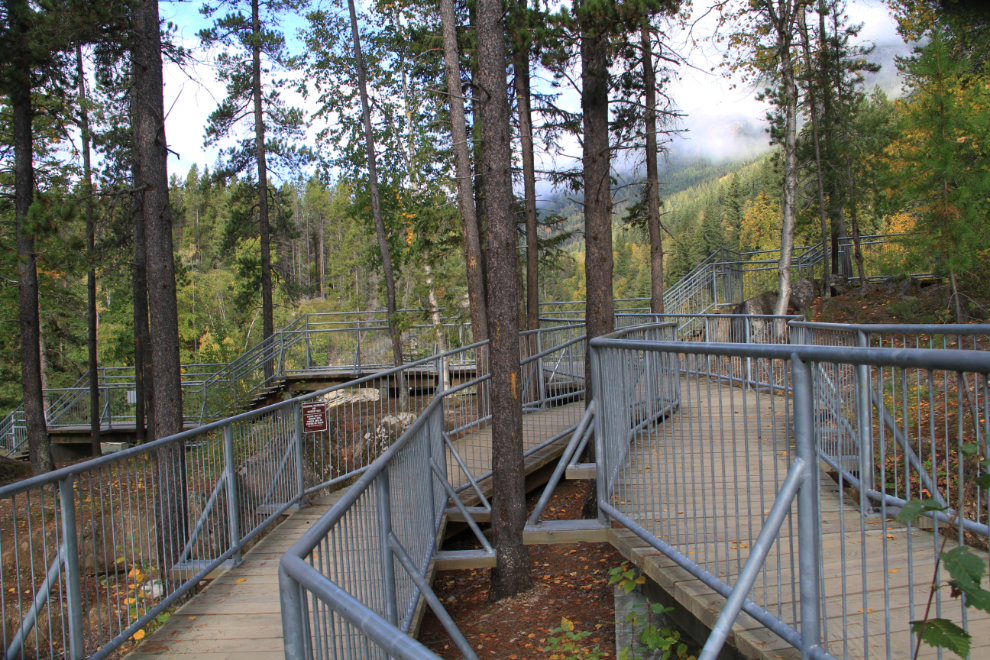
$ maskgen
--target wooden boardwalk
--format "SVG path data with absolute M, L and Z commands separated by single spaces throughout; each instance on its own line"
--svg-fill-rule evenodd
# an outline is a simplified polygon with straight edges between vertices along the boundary
M 618 474 L 615 506 L 688 557 L 731 585 L 743 566 L 794 454 L 782 398 L 696 380 L 682 380 L 682 410 L 658 425 L 655 432 L 640 434 L 633 444 L 625 468 Z M 839 658 L 912 658 L 909 621 L 922 618 L 934 569 L 936 536 L 931 532 L 881 518 L 878 514 L 861 514 L 857 494 L 841 493 L 833 478 L 819 470 L 825 613 L 828 651 Z M 725 600 L 688 572 L 626 529 L 613 529 L 609 531 L 615 546 L 708 628 L 714 626 Z M 796 502 L 792 507 L 794 525 L 784 525 L 750 597 L 780 619 L 796 627 L 798 614 Z M 735 624 L 729 643 L 748 658 L 800 658 L 799 652 L 744 613 Z M 967 614 L 973 641 L 973 658 L 990 652 L 990 615 L 971 609 Z M 961 606 L 944 591 L 941 595 L 941 616 L 962 624 Z M 921 657 L 937 657 L 933 648 L 922 647 Z M 986 563 L 987 552 L 973 550 Z M 865 649 L 864 629 L 868 631 L 869 649 Z M 884 585 L 889 585 L 889 599 L 884 597 Z M 888 648 L 886 630 L 892 632 Z
M 136 649 L 126 656 L 130 660 L 151 660 L 155 658 L 173 658 L 177 660 L 270 660 L 284 657 L 277 573 L 280 558 L 345 492 L 338 491 L 293 514 L 248 552 L 240 566 L 228 570 L 182 607 L 158 630 L 144 639 Z M 538 446 L 579 421 L 584 408 L 583 401 L 524 415 L 524 445 L 528 449 Z M 454 443 L 473 475 L 480 475 L 491 469 L 490 449 L 492 436 L 489 428 L 455 439 Z M 561 455 L 569 438 L 565 437 L 526 458 L 526 474 L 537 472 Z M 456 485 L 460 482 L 462 473 L 453 458 L 448 458 L 450 480 Z M 470 489 L 461 496 L 470 504 L 474 504 Z M 491 492 L 488 483 L 481 483 L 482 490 Z
M 682 408 L 651 431 L 635 437 L 624 467 L 618 474 L 615 505 L 677 549 L 731 585 L 744 563 L 794 454 L 782 398 L 701 381 L 681 381 Z M 911 658 L 909 622 L 922 616 L 934 564 L 936 537 L 932 532 L 860 513 L 856 497 L 841 493 L 831 476 L 819 471 L 827 649 L 838 658 Z M 281 556 L 341 495 L 336 493 L 292 515 L 245 556 L 244 564 L 225 573 L 177 612 L 162 628 L 147 638 L 129 657 L 135 660 L 166 657 L 187 660 L 247 660 L 283 657 L 276 567 Z M 608 529 L 609 540 L 703 625 L 714 626 L 725 599 L 626 529 Z M 798 625 L 796 528 L 786 522 L 750 597 L 789 624 Z M 797 658 L 801 654 L 744 613 L 737 621 L 728 642 L 748 658 Z M 583 410 L 583 401 L 525 415 L 524 441 L 527 448 L 536 447 L 577 422 Z M 490 470 L 490 431 L 486 429 L 454 438 L 453 444 L 474 475 Z M 990 652 L 990 617 L 980 611 L 967 612 L 975 658 Z M 566 436 L 526 458 L 527 474 L 537 474 L 563 452 Z M 943 592 L 940 616 L 961 622 L 960 606 Z M 464 478 L 452 456 L 447 459 L 452 483 Z M 934 650 L 923 646 L 921 657 L 936 657 Z M 470 489 L 461 496 L 474 505 Z M 986 552 L 975 551 L 986 562 Z M 888 649 L 886 631 L 892 632 Z

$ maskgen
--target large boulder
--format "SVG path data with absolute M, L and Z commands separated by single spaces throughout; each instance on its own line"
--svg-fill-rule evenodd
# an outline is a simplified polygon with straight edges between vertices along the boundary
M 804 310 L 810 308 L 814 301 L 818 296 L 818 287 L 816 281 L 811 278 L 806 278 L 791 284 L 790 304 L 797 310 Z
M 381 391 L 376 388 L 349 388 L 334 391 L 327 393 L 323 398 L 327 405 L 328 409 L 346 404 L 367 403 L 377 402 L 381 400 Z
M 732 311 L 733 314 L 759 315 L 773 315 L 778 296 L 776 291 L 768 291 L 737 304 Z
M 832 274 L 829 279 L 829 285 L 833 296 L 841 296 L 848 292 L 851 288 L 848 277 L 840 274 Z

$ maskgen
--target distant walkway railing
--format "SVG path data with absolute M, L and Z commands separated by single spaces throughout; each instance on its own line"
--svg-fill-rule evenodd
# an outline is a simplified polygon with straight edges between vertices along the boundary
M 356 376 L 393 366 L 392 345 L 385 311 L 307 313 L 225 365 L 188 365 L 183 381 L 185 422 L 199 424 L 239 412 L 279 386 L 287 376 L 329 371 Z M 738 252 L 723 248 L 713 253 L 664 292 L 665 309 L 670 313 L 697 315 L 720 310 L 775 287 L 779 250 Z M 402 332 L 403 360 L 416 360 L 470 344 L 470 324 L 447 318 L 439 324 L 417 324 Z M 134 390 L 133 367 L 101 369 L 101 421 L 109 427 L 134 424 Z M 875 279 L 903 272 L 911 234 L 865 236 L 860 240 L 868 279 Z M 50 429 L 89 425 L 88 376 L 81 377 L 71 388 L 46 392 L 46 420 Z M 831 248 L 821 244 L 794 248 L 791 278 L 822 277 L 824 258 L 830 258 Z M 19 407 L 0 422 L 0 453 L 9 455 L 21 450 L 27 440 L 23 408 Z M 541 327 L 583 321 L 584 301 L 540 302 Z M 649 299 L 616 299 L 615 304 L 617 318 L 649 312 Z M 853 278 L 851 238 L 839 243 L 840 273 Z M 119 375 L 111 379 L 105 375 L 116 369 Z M 423 310 L 399 310 L 404 313 Z

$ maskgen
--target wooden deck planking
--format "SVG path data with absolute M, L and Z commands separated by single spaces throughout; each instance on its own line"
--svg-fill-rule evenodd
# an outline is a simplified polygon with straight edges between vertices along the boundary
M 682 380 L 682 410 L 635 438 L 624 466 L 617 476 L 615 506 L 722 580 L 732 584 L 744 564 L 794 454 L 781 400 L 735 387 L 715 387 Z M 934 567 L 936 537 L 932 533 L 894 521 L 883 522 L 877 514 L 863 516 L 849 494 L 840 498 L 839 488 L 827 474 L 819 470 L 825 613 L 829 650 L 838 657 L 865 658 L 864 625 L 869 629 L 869 657 L 887 657 L 886 630 L 891 630 L 890 657 L 911 657 L 909 622 L 922 616 Z M 612 529 L 612 543 L 706 625 L 713 626 L 725 601 L 706 585 L 627 530 Z M 786 521 L 750 597 L 797 628 L 798 616 L 796 501 L 791 507 L 794 523 L 790 528 Z M 761 658 L 798 657 L 790 646 L 744 614 L 734 627 L 729 642 L 747 657 Z M 990 616 L 971 609 L 967 614 L 973 641 L 990 639 Z M 943 593 L 942 616 L 961 623 L 961 606 Z M 937 657 L 933 648 L 922 647 L 921 657 Z M 985 562 L 988 553 L 973 550 Z M 911 565 L 915 584 L 908 584 Z M 887 600 L 884 596 L 884 583 L 890 588 Z M 839 533 L 844 521 L 846 535 Z
M 150 660 L 154 658 L 174 658 L 178 660 L 266 660 L 284 657 L 277 573 L 280 558 L 345 492 L 338 491 L 305 508 L 295 512 L 246 554 L 242 564 L 225 572 L 200 593 L 174 613 L 170 620 L 126 656 L 130 660 Z M 525 414 L 523 420 L 524 446 L 527 450 L 539 445 L 578 422 L 584 411 L 583 401 Z M 491 429 L 487 428 L 463 435 L 453 441 L 472 474 L 479 475 L 491 469 Z M 542 467 L 562 454 L 568 436 L 526 457 L 526 470 L 528 474 Z M 455 487 L 464 480 L 463 473 L 448 452 L 448 476 Z M 470 488 L 462 496 L 469 505 L 478 499 Z M 480 484 L 483 491 L 490 495 L 492 481 L 488 479 Z

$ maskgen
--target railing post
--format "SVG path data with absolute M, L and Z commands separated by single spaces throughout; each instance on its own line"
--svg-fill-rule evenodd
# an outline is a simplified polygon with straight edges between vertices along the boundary
M 821 645 L 820 587 L 818 526 L 819 515 L 817 495 L 818 463 L 814 431 L 813 377 L 810 363 L 802 361 L 794 353 L 791 357 L 791 366 L 794 391 L 794 432 L 797 458 L 803 460 L 809 467 L 798 492 L 798 545 L 800 573 L 800 628 L 803 660 L 810 660 L 812 649 Z
M 298 506 L 301 508 L 306 505 L 304 500 L 305 494 L 305 489 L 303 469 L 304 460 L 303 449 L 304 449 L 302 420 L 301 415 L 301 406 L 298 402 L 293 405 L 294 431 L 293 439 L 295 446 L 296 462 L 297 484 L 297 489 L 299 500 Z
M 311 367 L 311 358 L 310 335 L 309 318 L 309 314 L 306 315 L 305 332 L 305 350 L 306 368 L 308 371 Z
M 752 357 L 746 357 L 746 382 L 744 383 L 744 387 L 752 382 Z M 745 338 L 745 344 L 751 344 L 751 318 L 744 318 Z
M 309 656 L 307 650 L 309 638 L 305 623 L 304 593 L 299 583 L 285 572 L 280 565 L 278 571 L 280 605 L 283 637 L 283 647 L 286 660 L 308 660 Z
M 866 365 L 857 365 L 857 390 L 856 394 L 857 414 L 857 429 L 860 440 L 859 455 L 859 476 L 862 485 L 860 503 L 864 513 L 872 512 L 871 500 L 865 496 L 865 491 L 874 489 L 873 471 L 872 414 L 870 391 L 870 367 Z M 857 331 L 857 345 L 865 348 L 870 345 L 865 331 Z
M 592 348 L 589 339 L 586 344 L 586 359 L 590 361 L 590 375 L 592 383 L 585 383 L 586 392 L 585 397 L 587 406 L 589 388 L 592 394 L 592 400 L 598 400 L 596 413 L 594 417 L 594 429 L 596 484 L 596 493 L 599 501 L 609 498 L 607 479 L 606 455 L 603 438 L 604 434 L 604 425 L 605 407 L 601 392 L 600 375 L 601 366 L 599 355 L 599 351 Z M 596 503 L 598 522 L 607 527 L 608 521 L 606 515 Z
M 540 400 L 540 409 L 546 409 L 546 389 L 544 381 L 543 362 L 543 358 L 541 357 L 537 359 L 537 369 L 538 389 Z M 537 330 L 536 335 L 536 352 L 537 354 L 541 353 L 543 349 L 542 342 L 542 333 Z
M 104 395 L 106 399 L 102 416 L 106 418 L 107 421 L 108 429 L 112 429 L 113 422 L 112 418 L 111 395 L 111 391 L 109 387 L 105 385 L 104 389 L 105 393 Z
M 355 329 L 356 341 L 356 346 L 354 368 L 355 373 L 360 373 L 361 357 L 361 348 L 360 325 Z
M 238 497 L 237 493 L 235 467 L 235 456 L 233 442 L 232 425 L 228 424 L 223 427 L 224 463 L 225 474 L 227 482 L 228 524 L 230 537 L 231 547 L 239 546 L 240 540 Z M 238 547 L 232 559 L 234 564 L 239 564 L 241 560 L 241 552 Z
M 83 636 L 83 607 L 79 566 L 78 538 L 76 522 L 75 495 L 73 486 L 74 476 L 70 475 L 59 482 L 59 494 L 63 540 L 66 547 L 65 572 L 68 624 L 69 652 L 66 656 L 71 660 L 82 660 L 86 657 Z
M 376 481 L 376 503 L 379 538 L 379 546 L 384 594 L 385 619 L 393 625 L 398 626 L 397 600 L 394 564 L 394 558 L 389 542 L 389 537 L 391 530 L 390 487 L 388 467 L 380 473 Z
M 279 331 L 279 347 L 278 370 L 277 375 L 284 375 L 285 371 L 284 359 L 285 347 L 285 331 Z

